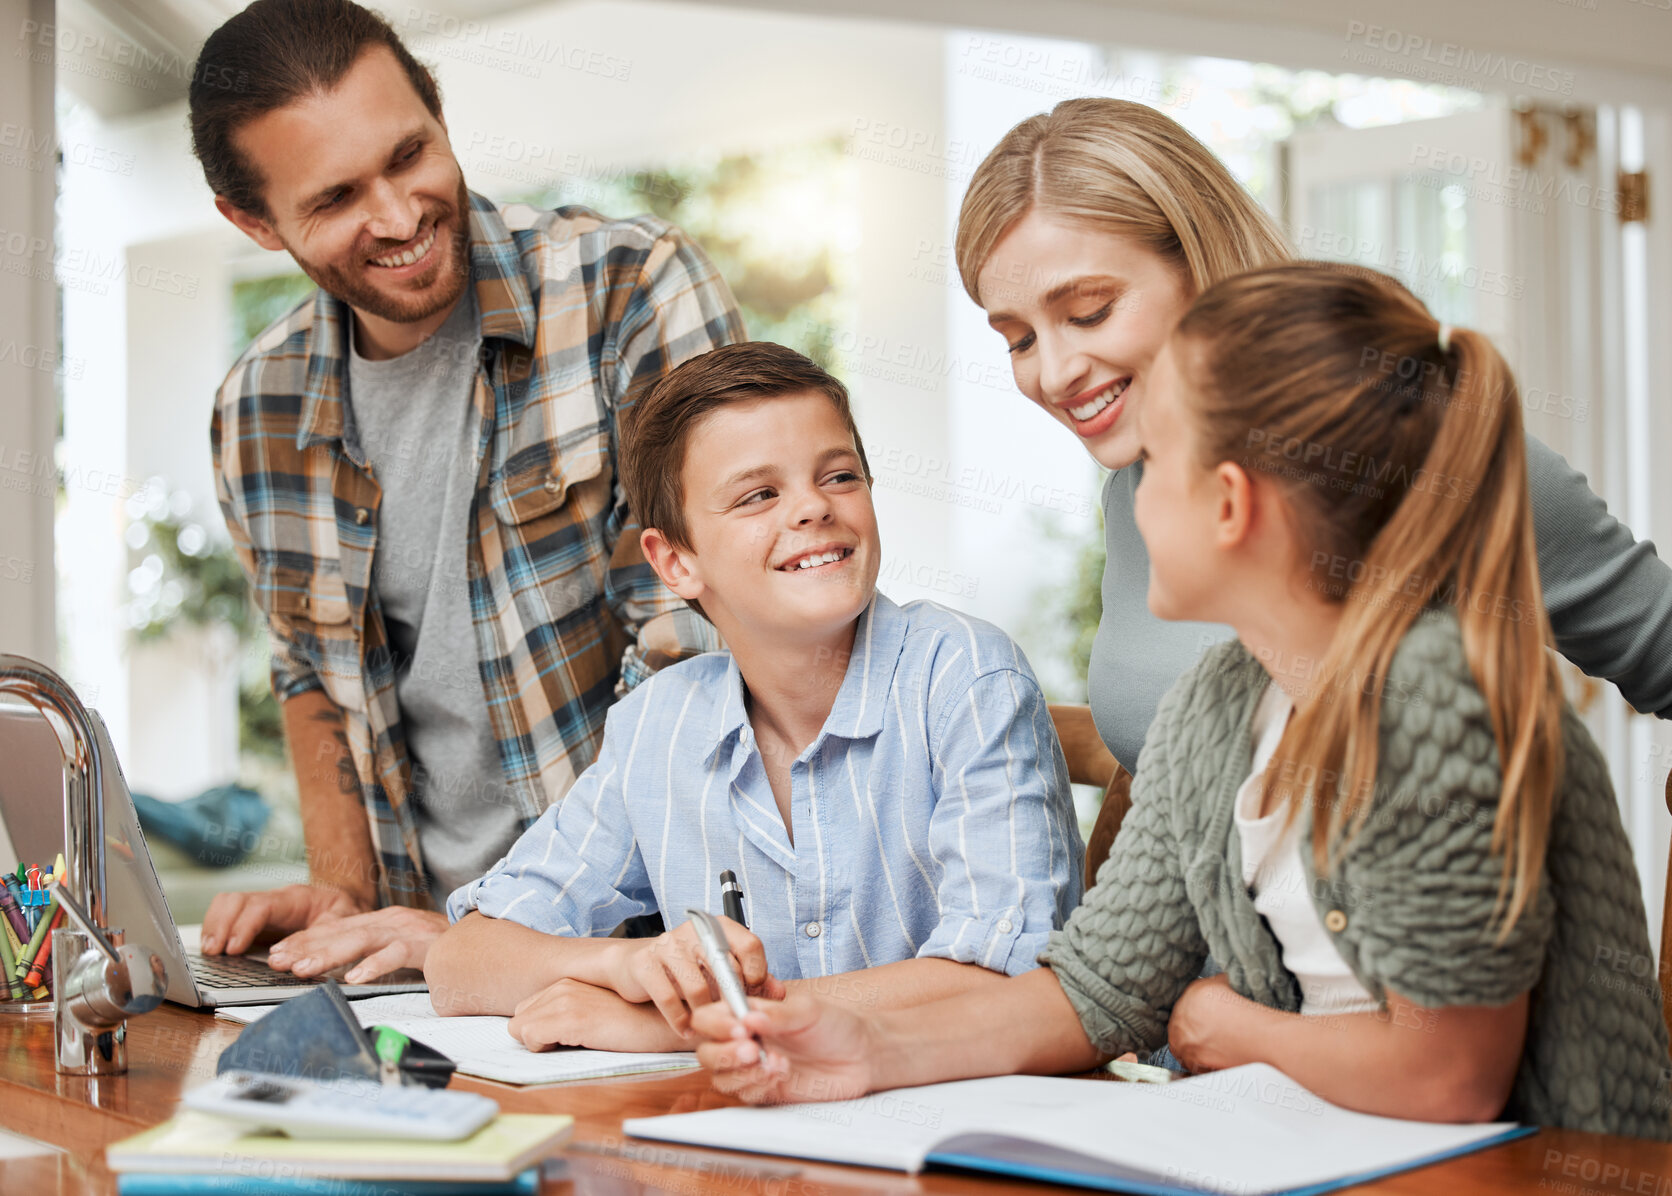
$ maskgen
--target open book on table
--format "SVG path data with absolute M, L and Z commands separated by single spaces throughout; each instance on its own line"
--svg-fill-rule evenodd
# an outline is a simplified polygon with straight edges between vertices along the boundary
M 1509 1123 L 1458 1125 L 1406 1121 L 1351 1112 L 1329 1104 L 1268 1065 L 1254 1064 L 1159 1085 L 1026 1076 L 997 1077 L 880 1092 L 857 1100 L 758 1108 L 731 1108 L 627 1120 L 623 1130 L 633 1136 L 700 1146 L 760 1152 L 914 1172 L 939 1164 L 1133 1193 L 1214 1192 L 1244 1196 L 1322 1192 L 1467 1153 L 1534 1131 Z

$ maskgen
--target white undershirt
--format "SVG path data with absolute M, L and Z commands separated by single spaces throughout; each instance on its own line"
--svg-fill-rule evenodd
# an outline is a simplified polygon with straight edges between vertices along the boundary
M 1276 749 L 1293 710 L 1293 702 L 1277 684 L 1270 684 L 1256 707 L 1251 729 L 1256 741 L 1252 773 L 1239 788 L 1233 811 L 1241 845 L 1243 882 L 1253 890 L 1255 908 L 1265 919 L 1281 948 L 1284 966 L 1300 981 L 1303 1015 L 1356 1013 L 1378 1009 L 1378 1004 L 1346 965 L 1317 912 L 1304 870 L 1300 834 L 1299 818 L 1285 826 L 1286 806 L 1259 818 L 1262 774 Z

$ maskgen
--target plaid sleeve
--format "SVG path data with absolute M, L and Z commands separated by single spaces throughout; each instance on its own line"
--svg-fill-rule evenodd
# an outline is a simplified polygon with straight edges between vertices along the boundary
M 744 327 L 729 289 L 703 251 L 679 230 L 668 226 L 646 255 L 634 262 L 637 276 L 617 327 L 618 343 L 611 398 L 612 437 L 614 420 L 642 393 L 680 363 L 722 345 L 747 339 Z M 661 583 L 642 555 L 639 543 L 640 523 L 627 509 L 626 497 L 618 477 L 615 498 L 621 531 L 609 564 L 604 596 L 613 614 L 632 637 L 621 662 L 622 693 L 664 664 L 723 646 L 716 631 Z
M 241 496 L 246 483 L 245 464 L 236 453 L 229 456 L 223 453 L 222 407 L 218 401 L 212 417 L 210 433 L 213 473 L 217 497 L 233 547 L 248 586 L 252 604 L 261 609 L 259 575 L 251 542 L 244 519 Z M 306 655 L 278 627 L 264 609 L 267 618 L 271 650 L 270 676 L 272 692 L 280 704 L 304 692 L 322 689 L 323 684 Z

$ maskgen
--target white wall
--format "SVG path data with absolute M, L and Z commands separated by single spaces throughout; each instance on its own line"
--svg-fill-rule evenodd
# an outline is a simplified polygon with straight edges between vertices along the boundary
M 53 65 L 27 59 L 10 63 L 0 75 L 0 268 L 0 411 L 0 652 L 20 654 L 51 665 L 56 663 L 54 558 L 52 525 L 55 496 L 52 468 L 55 433 L 55 374 L 77 368 L 62 361 L 57 344 L 51 249 L 56 130 L 53 99 Z M 21 31 L 28 22 L 51 23 L 51 0 L 0 0 L 0 27 Z
M 947 458 L 949 402 L 943 379 L 912 364 L 941 361 L 946 353 L 946 316 L 939 286 L 914 287 L 907 278 L 917 244 L 948 243 L 947 180 L 931 159 L 900 165 L 870 153 L 872 135 L 898 128 L 923 137 L 943 135 L 942 34 L 936 30 L 659 3 L 564 4 L 485 20 L 472 27 L 423 9 L 394 6 L 388 10 L 418 56 L 438 68 L 452 138 L 470 186 L 492 197 L 562 184 L 584 198 L 588 181 L 608 180 L 661 161 L 803 144 L 834 136 L 852 138 L 858 228 L 852 252 L 853 322 L 834 343 L 835 358 L 851 379 L 856 414 L 875 468 L 884 455 Z M 885 556 L 883 589 L 896 599 L 949 598 L 946 584 L 961 562 L 950 547 L 954 509 L 946 503 L 885 482 L 876 492 Z

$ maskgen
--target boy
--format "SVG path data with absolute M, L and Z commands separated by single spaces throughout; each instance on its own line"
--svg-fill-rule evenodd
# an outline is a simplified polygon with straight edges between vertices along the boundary
M 623 1050 L 674 1050 L 687 1046 L 690 1009 L 714 999 L 685 909 L 720 910 L 719 872 L 733 870 L 744 888 L 748 928 L 722 920 L 746 985 L 765 996 L 814 981 L 824 995 L 876 1008 L 920 1003 L 1032 968 L 1048 934 L 1078 902 L 1082 851 L 1063 760 L 1042 694 L 1020 650 L 998 629 L 926 601 L 899 607 L 875 590 L 881 554 L 866 460 L 842 384 L 799 353 L 767 342 L 728 345 L 682 364 L 636 403 L 622 424 L 621 469 L 630 508 L 642 519 L 644 555 L 664 583 L 714 624 L 729 648 L 671 665 L 611 708 L 599 758 L 487 875 L 453 892 L 447 910 L 454 923 L 429 953 L 425 972 L 440 1013 L 512 1013 L 511 1032 L 533 1049 L 556 1044 Z M 602 938 L 625 919 L 659 909 L 672 931 L 652 939 Z

